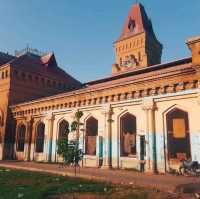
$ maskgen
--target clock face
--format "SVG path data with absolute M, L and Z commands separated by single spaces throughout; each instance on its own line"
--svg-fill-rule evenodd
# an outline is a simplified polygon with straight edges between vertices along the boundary
M 138 66 L 138 61 L 135 57 L 134 55 L 131 55 L 123 64 L 124 67 L 130 68 L 134 68 Z

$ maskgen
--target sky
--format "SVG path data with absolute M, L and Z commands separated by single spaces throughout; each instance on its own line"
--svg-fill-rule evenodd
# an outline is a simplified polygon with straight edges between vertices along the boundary
M 24 48 L 28 45 L 41 51 L 46 52 L 54 52 L 58 63 L 64 70 L 76 78 L 83 82 L 101 78 L 111 74 L 112 65 L 115 61 L 113 43 L 119 36 L 121 32 L 126 18 L 131 7 L 136 1 L 136 0 L 38 0 L 0 0 L 0 51 L 8 52 L 13 55 L 15 50 L 20 50 Z M 199 18 L 200 0 L 140 0 L 139 2 L 143 4 L 149 17 L 151 18 L 154 30 L 158 39 L 164 45 L 162 62 L 173 61 L 171 60 L 190 56 L 191 54 L 184 42 L 190 37 L 200 35 L 200 22 Z

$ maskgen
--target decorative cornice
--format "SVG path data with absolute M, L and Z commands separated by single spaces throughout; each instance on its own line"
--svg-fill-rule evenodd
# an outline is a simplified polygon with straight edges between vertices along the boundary
M 155 110 L 156 106 L 155 105 L 154 99 L 152 98 L 144 98 L 143 100 L 142 109 L 145 110 Z

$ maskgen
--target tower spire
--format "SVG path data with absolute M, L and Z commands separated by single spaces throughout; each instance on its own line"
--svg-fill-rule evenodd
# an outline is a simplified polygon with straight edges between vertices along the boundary
M 145 67 L 156 64 L 159 64 L 161 60 L 162 46 L 155 36 L 150 18 L 147 15 L 145 9 L 141 3 L 138 3 L 133 5 L 129 13 L 120 36 L 114 44 L 115 48 L 116 58 L 116 62 L 113 66 L 113 73 L 124 71 L 131 69 Z

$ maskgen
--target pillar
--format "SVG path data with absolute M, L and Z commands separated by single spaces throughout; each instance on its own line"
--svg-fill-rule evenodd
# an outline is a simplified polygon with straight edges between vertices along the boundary
M 155 122 L 155 104 L 153 98 L 145 98 L 143 102 L 143 106 L 142 107 L 145 112 L 146 118 L 146 148 L 147 160 L 146 162 L 147 166 L 147 170 L 151 172 L 156 173 L 157 172 L 157 168 L 156 147 L 156 141 Z
M 53 127 L 54 119 L 54 115 L 50 114 L 49 114 L 46 119 L 47 119 L 47 136 L 44 137 L 46 137 L 45 144 L 46 142 L 45 146 L 46 144 L 45 150 L 46 148 L 45 153 L 46 158 L 44 159 L 48 162 L 51 162 L 52 158 L 52 147 L 55 147 L 55 142 L 53 145 Z
M 196 36 L 196 37 L 189 38 L 186 43 L 187 44 L 189 49 L 191 50 L 192 56 L 192 65 L 196 68 L 199 73 L 200 69 L 200 36 Z
M 25 143 L 25 149 L 24 154 L 25 152 L 24 157 L 25 157 L 24 160 L 26 161 L 30 161 L 31 157 L 30 159 L 31 155 L 30 156 L 31 151 L 32 137 L 32 125 L 33 121 L 31 117 L 28 117 L 26 120 L 26 128 Z
M 112 109 L 110 105 L 106 105 L 103 110 L 102 114 L 104 114 L 104 127 L 103 144 L 103 168 L 111 168 L 112 166 L 112 113 L 113 115 Z

